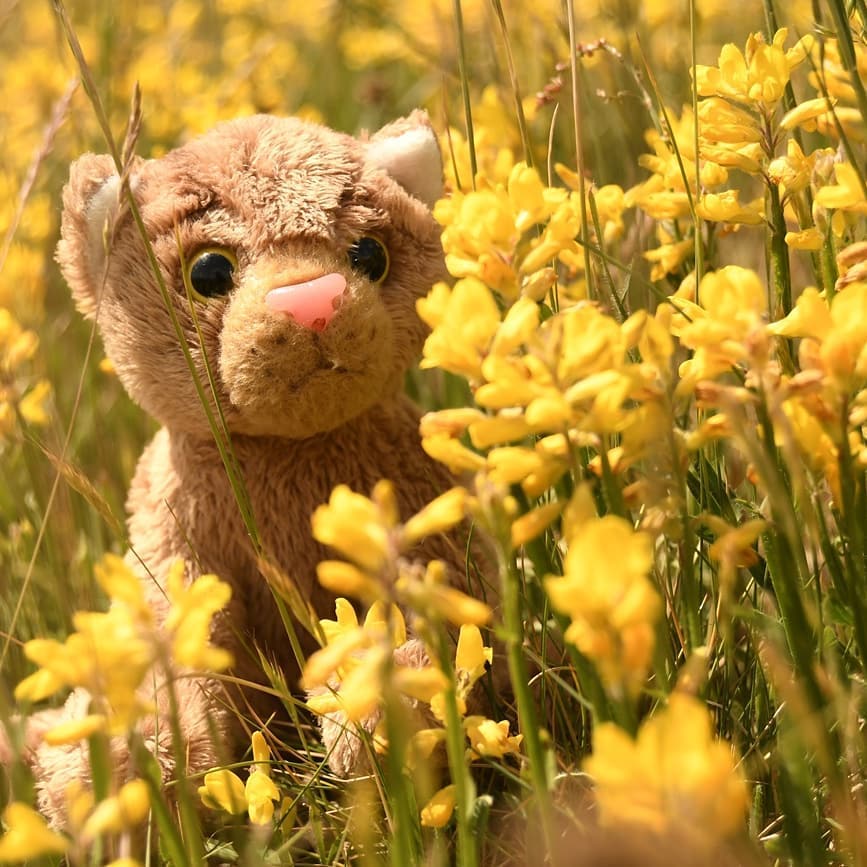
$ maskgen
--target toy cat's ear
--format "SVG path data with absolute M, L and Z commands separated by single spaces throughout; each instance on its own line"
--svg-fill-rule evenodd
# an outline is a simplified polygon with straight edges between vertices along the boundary
M 409 193 L 431 208 L 443 191 L 442 164 L 439 146 L 427 113 L 421 110 L 415 110 L 409 116 L 390 123 L 374 134 L 366 144 L 368 162 L 383 169 Z
M 63 192 L 63 211 L 61 225 L 61 239 L 58 245 L 56 257 L 62 272 L 70 287 L 78 309 L 88 318 L 92 318 L 97 310 L 99 293 L 103 282 L 107 251 L 110 244 L 110 230 L 119 212 L 121 187 L 113 159 L 107 155 L 85 154 L 71 165 L 69 180 Z

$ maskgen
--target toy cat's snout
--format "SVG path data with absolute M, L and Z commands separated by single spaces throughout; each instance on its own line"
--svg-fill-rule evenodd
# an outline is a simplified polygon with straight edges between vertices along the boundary
M 298 324 L 315 331 L 323 331 L 336 312 L 337 303 L 344 293 L 347 286 L 346 278 L 341 274 L 335 272 L 294 284 L 277 287 L 266 294 L 265 302 L 269 309 L 275 312 L 289 314 Z

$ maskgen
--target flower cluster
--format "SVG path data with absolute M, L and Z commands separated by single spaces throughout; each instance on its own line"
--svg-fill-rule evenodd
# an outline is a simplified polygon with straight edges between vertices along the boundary
M 230 596 L 230 587 L 212 575 L 200 576 L 186 587 L 183 561 L 176 561 L 170 569 L 165 586 L 170 606 L 164 627 L 159 626 L 145 597 L 142 582 L 120 556 L 106 554 L 96 569 L 97 580 L 112 602 L 108 612 L 77 612 L 73 618 L 75 631 L 62 642 L 52 639 L 34 639 L 25 644 L 25 655 L 40 668 L 17 685 L 15 695 L 19 701 L 38 702 L 65 688 L 83 688 L 90 697 L 90 714 L 47 730 L 45 740 L 51 744 L 72 743 L 100 731 L 115 735 L 127 734 L 151 705 L 141 688 L 148 673 L 158 666 L 165 674 L 171 666 L 218 672 L 232 664 L 228 652 L 210 645 L 210 625 L 214 614 L 225 606 Z
M 47 406 L 51 396 L 51 384 L 45 379 L 34 380 L 28 368 L 34 357 L 38 346 L 38 337 L 34 331 L 23 328 L 8 309 L 0 307 L 0 442 L 9 437 L 16 428 L 19 416 L 29 425 L 40 427 L 47 425 L 50 419 Z
M 251 745 L 253 758 L 246 784 L 233 771 L 226 769 L 215 769 L 205 774 L 203 785 L 199 787 L 199 795 L 204 805 L 214 810 L 221 810 L 231 815 L 247 812 L 251 822 L 257 825 L 270 825 L 276 816 L 280 825 L 290 817 L 292 809 L 292 800 L 287 797 L 282 797 L 271 775 L 271 751 L 261 730 L 252 734 Z M 275 812 L 275 805 L 279 801 L 280 807 Z
M 676 831 L 703 839 L 719 839 L 740 830 L 748 804 L 747 788 L 730 746 L 712 737 L 711 717 L 703 703 L 687 695 L 675 693 L 669 697 L 668 705 L 643 724 L 634 740 L 614 724 L 599 725 L 594 734 L 594 750 L 583 766 L 593 779 L 601 823 L 609 825 L 641 827 L 657 834 Z
M 485 647 L 480 629 L 493 616 L 490 607 L 447 584 L 444 565 L 435 560 L 422 567 L 405 557 L 413 545 L 426 536 L 451 529 L 478 507 L 464 488 L 454 488 L 433 501 L 404 523 L 399 523 L 391 485 L 381 481 L 369 499 L 344 487 L 335 488 L 328 504 L 317 509 L 312 520 L 314 536 L 354 562 L 324 561 L 318 566 L 319 581 L 334 592 L 347 592 L 372 602 L 362 623 L 348 600 L 337 598 L 335 620 L 320 620 L 325 646 L 309 658 L 303 673 L 303 684 L 309 692 L 308 706 L 318 714 L 338 714 L 352 724 L 379 717 L 384 697 L 390 690 L 417 709 L 429 723 L 413 733 L 409 752 L 411 764 L 426 760 L 447 739 L 447 692 L 452 689 L 469 759 L 495 757 L 517 752 L 523 736 L 510 736 L 508 721 L 496 721 L 467 711 L 473 687 L 494 661 L 491 647 Z M 446 674 L 439 662 L 445 622 L 460 626 L 453 662 Z M 373 746 L 380 752 L 388 748 L 385 721 L 381 717 L 373 734 Z M 452 811 L 439 810 L 436 820 L 425 807 L 421 823 L 438 827 L 447 822 Z M 417 637 L 409 638 L 401 606 L 411 610 Z
M 6 831 L 0 838 L 0 863 L 18 863 L 45 856 L 65 855 L 76 860 L 82 859 L 84 853 L 93 849 L 95 841 L 110 835 L 127 834 L 147 818 L 150 807 L 150 797 L 147 783 L 137 778 L 122 785 L 116 793 L 95 804 L 92 792 L 77 781 L 69 786 L 66 793 L 68 824 L 64 834 L 50 829 L 42 816 L 26 804 L 15 801 L 9 803 L 2 816 Z M 121 858 L 110 862 L 109 867 L 139 867 L 140 862 L 131 858 Z

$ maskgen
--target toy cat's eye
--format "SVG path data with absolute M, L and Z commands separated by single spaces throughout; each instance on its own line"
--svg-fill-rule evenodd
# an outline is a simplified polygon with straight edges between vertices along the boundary
M 353 269 L 363 274 L 374 283 L 379 283 L 383 281 L 388 273 L 390 262 L 388 251 L 383 243 L 375 237 L 365 236 L 352 244 L 348 251 L 349 262 Z
M 185 277 L 194 293 L 206 300 L 226 295 L 234 286 L 233 276 L 237 266 L 237 260 L 232 252 L 223 248 L 207 248 L 194 255 L 186 264 L 186 273 Z

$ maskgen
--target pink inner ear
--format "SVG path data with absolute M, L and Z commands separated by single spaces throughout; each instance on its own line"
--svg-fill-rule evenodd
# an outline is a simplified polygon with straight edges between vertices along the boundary
M 335 314 L 335 301 L 345 292 L 347 284 L 344 276 L 338 273 L 331 273 L 308 281 L 276 288 L 265 295 L 265 304 L 274 312 L 289 314 L 299 325 L 321 332 Z

